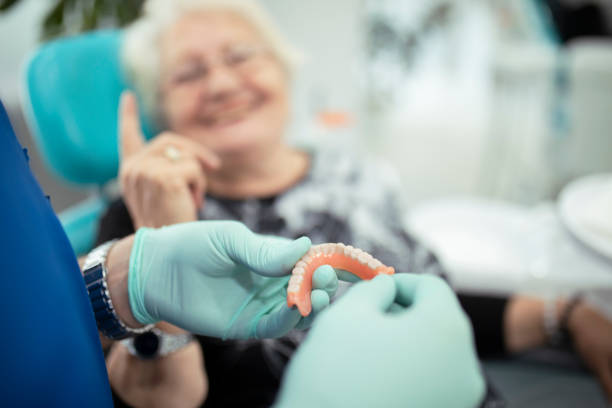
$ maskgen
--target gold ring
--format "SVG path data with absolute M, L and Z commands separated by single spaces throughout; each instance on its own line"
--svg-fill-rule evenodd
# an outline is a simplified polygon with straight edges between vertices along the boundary
M 179 149 L 174 146 L 169 146 L 165 149 L 164 153 L 166 157 L 167 158 L 171 161 L 173 162 L 177 162 L 182 157 L 181 152 Z

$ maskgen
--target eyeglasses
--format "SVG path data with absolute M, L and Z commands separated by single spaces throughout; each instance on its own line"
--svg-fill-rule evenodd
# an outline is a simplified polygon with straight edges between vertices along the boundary
M 245 75 L 251 73 L 259 67 L 261 62 L 268 53 L 268 49 L 260 45 L 241 44 L 228 47 L 212 63 L 201 60 L 193 60 L 171 71 L 167 77 L 167 85 L 171 87 L 179 87 L 196 83 L 209 77 L 214 66 L 221 65 L 238 75 Z

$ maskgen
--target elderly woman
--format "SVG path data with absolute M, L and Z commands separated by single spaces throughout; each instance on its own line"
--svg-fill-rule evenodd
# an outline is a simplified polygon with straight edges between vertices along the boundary
M 147 144 L 142 138 L 135 97 L 126 92 L 120 106 L 120 131 L 122 154 L 120 177 L 122 199 L 113 204 L 101 222 L 98 242 L 123 236 L 142 226 L 155 227 L 199 219 L 238 219 L 256 232 L 291 237 L 309 235 L 314 242 L 344 242 L 362 248 L 401 272 L 444 274 L 434 255 L 412 239 L 401 227 L 401 204 L 397 179 L 385 166 L 357 162 L 348 156 L 335 152 L 298 150 L 285 143 L 284 135 L 289 119 L 290 82 L 296 55 L 253 1 L 206 0 L 149 0 L 143 15 L 126 33 L 122 59 L 148 116 L 162 132 Z M 278 340 L 227 342 L 202 337 L 193 342 L 177 328 L 162 325 L 157 338 L 115 345 L 108 358 L 109 375 L 115 392 L 130 405 L 139 406 L 214 406 L 270 406 L 273 400 L 284 366 L 301 337 L 299 332 Z M 579 353 L 598 376 L 612 398 L 612 325 L 584 303 L 560 299 L 548 308 L 539 300 L 524 297 L 502 298 L 460 295 L 461 303 L 473 322 L 477 346 L 481 354 L 516 352 L 543 345 L 567 328 Z M 150 341 L 166 344 L 145 357 Z

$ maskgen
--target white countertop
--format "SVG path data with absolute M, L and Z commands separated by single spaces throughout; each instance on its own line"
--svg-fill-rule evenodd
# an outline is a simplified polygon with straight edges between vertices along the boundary
M 419 239 L 436 252 L 447 271 L 454 286 L 463 291 L 509 294 L 519 292 L 545 296 L 566 294 L 578 291 L 585 292 L 612 320 L 612 260 L 583 244 L 565 227 L 557 213 L 557 207 L 551 203 L 527 207 L 487 199 L 466 198 L 431 201 L 418 206 L 409 212 L 407 227 Z

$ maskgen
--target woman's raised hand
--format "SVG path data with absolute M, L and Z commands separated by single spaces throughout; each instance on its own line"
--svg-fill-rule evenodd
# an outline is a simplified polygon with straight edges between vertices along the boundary
M 136 98 L 131 92 L 125 91 L 121 97 L 119 112 L 119 130 L 120 162 L 119 181 L 122 194 L 136 229 L 142 227 L 156 227 L 197 220 L 197 212 L 203 205 L 207 182 L 206 173 L 218 169 L 221 161 L 216 154 L 199 144 L 171 132 L 163 132 L 148 143 L 144 139 L 139 118 Z

